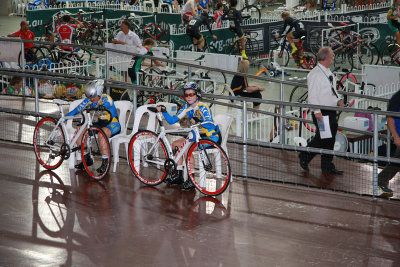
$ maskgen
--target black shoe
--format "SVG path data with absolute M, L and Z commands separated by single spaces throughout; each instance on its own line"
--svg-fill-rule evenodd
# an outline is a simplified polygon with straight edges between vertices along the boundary
M 309 171 L 308 165 L 306 161 L 301 158 L 300 153 L 299 155 L 300 165 L 303 170 L 308 171 Z
M 108 161 L 109 159 L 107 158 L 103 158 L 102 160 L 102 164 L 96 171 L 100 174 L 104 173 L 106 170 L 108 165 Z
M 178 170 L 175 174 L 175 175 L 168 179 L 166 179 L 166 182 L 168 186 L 173 185 L 180 185 L 184 183 L 183 175 L 183 171 L 182 170 Z
M 86 156 L 85 154 L 85 159 L 87 166 L 89 166 L 93 165 L 93 160 L 88 153 Z M 74 167 L 77 169 L 82 170 L 84 170 L 84 166 L 83 161 L 81 162 L 80 163 L 75 165 Z
M 322 170 L 322 173 L 325 174 L 334 174 L 341 175 L 345 172 L 344 171 L 336 169 L 337 168 L 333 168 L 333 169 L 326 170 Z
M 190 190 L 195 188 L 195 186 L 190 178 L 188 178 L 181 186 L 180 184 L 180 189 L 185 190 Z
M 389 188 L 386 186 L 382 185 L 378 185 L 378 187 L 382 193 L 382 194 L 387 195 L 393 195 L 393 191 Z

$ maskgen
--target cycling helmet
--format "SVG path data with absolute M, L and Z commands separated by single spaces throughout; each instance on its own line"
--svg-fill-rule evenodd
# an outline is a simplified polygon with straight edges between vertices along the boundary
M 185 91 L 190 89 L 195 91 L 198 98 L 199 97 L 200 99 L 201 95 L 201 91 L 200 88 L 198 84 L 194 82 L 188 82 L 184 85 L 183 92 L 184 94 L 185 92 Z
M 103 91 L 104 80 L 98 79 L 100 80 L 94 80 L 86 84 L 85 89 L 85 94 L 87 98 L 89 98 L 102 95 Z

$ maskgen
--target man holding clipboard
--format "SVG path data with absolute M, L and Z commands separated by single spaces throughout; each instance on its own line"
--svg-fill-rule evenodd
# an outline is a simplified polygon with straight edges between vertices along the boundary
M 344 107 L 344 103 L 336 91 L 336 78 L 330 70 L 330 66 L 334 61 L 334 53 L 330 47 L 323 47 L 318 52 L 317 56 L 318 60 L 318 65 L 307 75 L 308 95 L 308 100 L 309 104 L 325 106 L 337 106 Z M 314 123 L 317 127 L 317 131 L 314 137 L 308 145 L 308 147 L 328 149 L 333 150 L 335 142 L 335 138 L 338 127 L 336 111 L 320 109 L 312 109 L 312 118 Z M 334 164 L 332 163 L 333 155 L 321 154 L 321 168 L 323 174 L 343 174 L 343 171 L 336 169 Z M 299 155 L 300 165 L 305 171 L 309 171 L 308 165 L 315 155 L 314 153 L 302 152 Z

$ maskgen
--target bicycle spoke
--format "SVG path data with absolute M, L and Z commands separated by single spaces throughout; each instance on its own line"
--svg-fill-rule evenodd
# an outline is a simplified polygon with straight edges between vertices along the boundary
M 222 148 L 215 143 L 209 140 L 200 140 L 198 144 L 194 143 L 189 149 L 188 156 L 186 164 L 190 177 L 199 191 L 207 195 L 218 195 L 224 192 L 227 188 L 230 182 L 231 172 L 228 158 Z

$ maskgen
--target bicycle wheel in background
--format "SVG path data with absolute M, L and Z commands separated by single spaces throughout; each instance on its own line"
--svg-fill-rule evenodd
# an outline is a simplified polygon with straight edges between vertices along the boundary
M 335 57 L 334 62 L 334 68 L 338 68 L 349 67 L 351 72 L 353 68 L 353 53 L 346 50 L 337 50 L 335 51 L 334 52 Z
M 355 92 L 355 87 L 357 83 L 357 80 L 355 76 L 351 74 L 347 74 L 343 76 L 337 84 L 337 91 L 344 90 L 347 92 Z M 350 107 L 354 105 L 355 101 L 355 97 L 344 95 L 343 96 L 343 101 L 345 106 Z
M 305 87 L 295 86 L 292 90 L 290 95 L 289 98 L 289 102 L 294 103 L 307 103 L 308 99 L 308 91 L 307 87 Z M 298 107 L 290 106 L 290 110 L 298 109 Z
M 317 54 L 319 50 L 321 47 L 321 41 L 322 43 L 321 36 L 321 32 L 318 30 L 314 30 L 310 32 L 310 35 L 308 40 L 308 44 L 309 48 L 312 53 Z
M 108 138 L 102 129 L 95 127 L 91 127 L 85 131 L 85 133 L 82 139 L 82 144 L 81 148 L 82 156 L 82 161 L 85 169 L 89 176 L 96 180 L 100 180 L 104 178 L 107 174 L 110 168 L 111 162 L 111 151 L 109 142 Z M 108 164 L 103 166 L 103 161 Z M 87 154 L 87 156 L 84 155 Z
M 198 143 L 193 143 L 188 150 L 188 156 L 186 160 L 186 166 L 190 177 L 198 190 L 206 195 L 215 196 L 224 192 L 229 185 L 231 177 L 231 172 L 229 160 L 222 147 L 210 140 L 201 139 Z
M 253 18 L 260 19 L 261 17 L 261 12 L 259 8 L 255 5 L 245 5 L 240 11 L 242 15 L 243 18 Z
M 147 185 L 154 186 L 160 184 L 165 179 L 168 174 L 167 166 L 173 168 L 176 166 L 166 165 L 168 157 L 166 148 L 164 143 L 161 139 L 157 140 L 158 136 L 154 133 L 150 131 L 139 131 L 131 139 L 128 146 L 128 160 L 130 168 L 136 177 L 143 183 Z
M 399 45 L 396 43 L 395 43 L 387 46 L 384 50 L 381 56 L 382 65 L 387 65 L 398 66 L 400 63 L 397 61 L 396 61 L 395 57 L 399 56 L 400 51 L 400 45 Z
M 159 76 L 162 75 L 162 71 L 158 68 L 154 67 L 149 67 L 144 70 L 143 71 L 143 81 L 142 85 L 154 88 L 163 88 L 163 79 Z
M 385 48 L 391 44 L 396 43 L 395 40 L 394 36 L 387 36 L 386 38 L 379 43 L 378 48 L 380 56 L 378 65 L 379 64 L 381 64 L 382 58 Z
M 351 62 L 353 63 L 352 68 L 359 70 L 363 67 L 361 66 L 365 64 L 371 65 L 369 64 L 373 64 L 374 60 L 374 56 L 372 50 L 367 44 L 362 44 L 364 45 L 360 45 L 359 49 L 355 48 L 354 48 L 352 52 L 353 56 L 353 60 Z
M 259 45 L 258 41 L 254 38 L 250 37 L 246 37 L 245 44 L 246 53 L 250 60 L 254 60 L 259 58 L 259 53 L 260 53 L 259 49 Z
M 61 127 L 59 125 L 56 129 L 55 127 L 57 123 L 54 119 L 50 118 L 42 118 L 37 124 L 34 131 L 33 138 L 34 149 L 36 157 L 40 164 L 45 168 L 50 170 L 54 170 L 60 166 L 64 159 L 63 152 L 65 152 L 64 156 L 65 155 L 69 154 L 69 149 L 65 145 L 65 137 Z
M 278 50 L 271 50 L 270 53 L 270 57 L 272 61 L 278 63 L 280 67 L 285 67 L 288 65 L 290 56 L 289 52 L 287 49 L 283 49 L 279 48 Z

